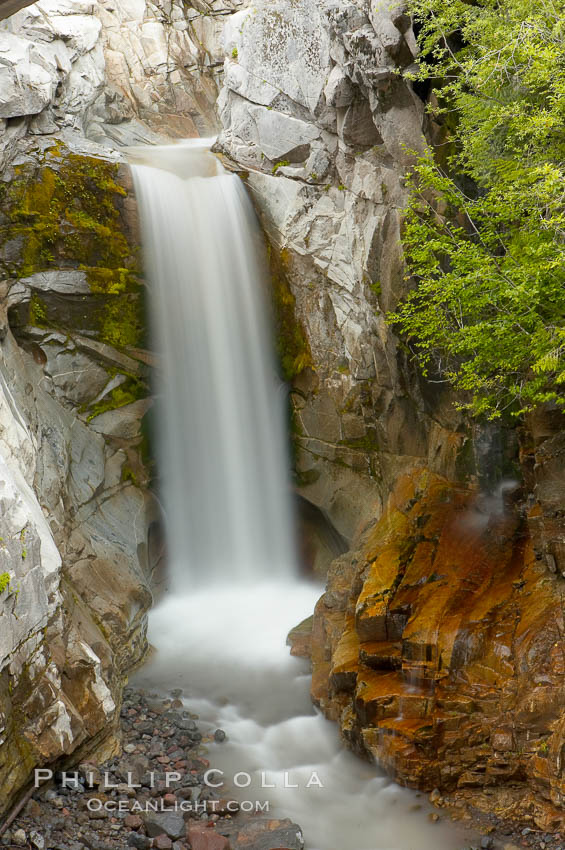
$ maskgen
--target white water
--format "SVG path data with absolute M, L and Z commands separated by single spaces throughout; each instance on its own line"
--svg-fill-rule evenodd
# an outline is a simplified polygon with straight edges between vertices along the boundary
M 197 582 L 255 579 L 266 574 L 283 576 L 295 571 L 283 421 L 282 396 L 278 388 L 263 301 L 266 280 L 259 250 L 260 239 L 252 208 L 239 178 L 225 173 L 202 139 L 188 144 L 133 152 L 133 174 L 141 215 L 142 231 L 151 288 L 157 351 L 162 355 L 162 385 L 160 457 L 171 560 L 172 587 L 176 591 Z
M 282 419 L 261 303 L 263 282 L 256 250 L 257 224 L 238 178 L 223 174 L 212 156 L 198 146 L 134 152 L 134 177 L 140 206 L 153 298 L 158 346 L 163 355 L 161 456 L 171 555 L 173 592 L 151 613 L 149 637 L 157 654 L 137 677 L 140 683 L 164 692 L 183 687 L 189 708 L 229 735 L 226 743 L 210 746 L 212 765 L 225 771 L 227 782 L 239 771 L 253 776 L 252 785 L 238 792 L 241 801 L 269 803 L 271 816 L 292 818 L 303 827 L 308 850 L 454 850 L 462 844 L 451 826 L 429 823 L 419 800 L 343 749 L 335 726 L 314 710 L 309 698 L 310 677 L 304 663 L 290 656 L 284 640 L 290 628 L 310 614 L 322 589 L 295 579 L 291 517 L 287 489 Z M 324 787 L 305 785 L 314 772 Z M 289 782 L 299 788 L 284 788 L 286 770 Z M 261 773 L 267 783 L 276 788 L 262 788 Z

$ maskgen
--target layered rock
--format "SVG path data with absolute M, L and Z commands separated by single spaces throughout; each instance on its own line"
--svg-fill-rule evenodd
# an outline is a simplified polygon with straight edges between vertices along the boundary
M 564 793 L 562 770 L 565 654 L 561 592 L 542 560 L 536 560 L 524 511 L 516 505 L 511 487 L 490 499 L 422 469 L 400 478 L 379 521 L 368 531 L 357 554 L 336 561 L 330 571 L 327 589 L 317 605 L 312 629 L 313 697 L 327 715 L 339 721 L 344 737 L 354 749 L 384 766 L 405 784 L 430 790 L 481 790 L 506 785 L 522 787 L 510 816 L 532 820 L 544 830 L 562 829 Z

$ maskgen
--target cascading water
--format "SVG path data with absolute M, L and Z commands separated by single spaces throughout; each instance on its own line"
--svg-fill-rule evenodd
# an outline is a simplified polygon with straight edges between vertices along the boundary
M 250 786 L 239 790 L 242 803 L 268 803 L 271 816 L 291 817 L 304 828 L 307 850 L 452 850 L 461 844 L 450 826 L 430 824 L 412 794 L 399 788 L 341 747 L 336 728 L 313 709 L 309 696 L 309 677 L 302 661 L 290 657 L 284 641 L 289 630 L 311 612 L 321 589 L 297 579 L 285 458 L 283 418 L 262 305 L 264 283 L 256 246 L 261 237 L 249 202 L 238 177 L 227 175 L 202 141 L 165 148 L 134 150 L 132 159 L 152 294 L 156 342 L 162 357 L 161 456 L 164 498 L 168 515 L 172 592 L 151 612 L 149 636 L 157 654 L 138 677 L 140 683 L 164 691 L 180 687 L 190 696 L 186 705 L 212 725 L 227 730 L 228 742 L 211 746 L 213 763 L 229 778 L 238 773 L 250 776 Z M 314 773 L 321 783 L 307 787 Z
M 152 150 L 150 162 L 134 152 L 133 174 L 140 207 L 149 276 L 153 285 L 156 346 L 162 357 L 163 389 L 160 450 L 174 590 L 203 581 L 270 577 L 290 575 L 294 568 L 293 536 L 289 504 L 282 406 L 262 302 L 264 277 L 258 253 L 252 208 L 239 178 L 225 173 L 203 139 L 193 143 Z

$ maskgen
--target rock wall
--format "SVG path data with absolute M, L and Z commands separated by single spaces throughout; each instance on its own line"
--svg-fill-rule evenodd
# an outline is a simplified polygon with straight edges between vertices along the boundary
M 0 369 L 0 568 L 2 593 L 0 615 L 0 687 L 1 691 L 0 798 L 4 809 L 28 778 L 31 767 L 64 758 L 84 745 L 105 753 L 113 749 L 124 675 L 146 651 L 145 614 L 151 601 L 150 578 L 158 559 L 151 539 L 159 525 L 159 508 L 148 490 L 142 424 L 150 406 L 143 344 L 136 233 L 127 191 L 128 172 L 116 162 L 86 156 L 46 137 L 20 141 L 10 180 L 2 184 L 2 217 L 0 223 L 0 262 L 2 267 Z
M 551 410 L 540 411 L 522 430 L 473 424 L 455 411 L 451 394 L 421 380 L 383 318 L 406 290 L 401 241 L 404 169 L 432 135 L 422 104 L 403 75 L 414 64 L 416 49 L 409 19 L 390 3 L 277 1 L 257 4 L 233 15 L 227 24 L 225 79 L 218 106 L 223 126 L 218 148 L 241 169 L 269 239 L 281 359 L 293 401 L 297 482 L 301 496 L 323 510 L 352 548 L 331 565 L 327 589 L 316 608 L 311 636 L 307 622 L 292 633 L 295 654 L 312 654 L 314 701 L 340 725 L 344 738 L 355 751 L 382 764 L 404 784 L 473 796 L 476 805 L 493 810 L 492 788 L 504 789 L 507 814 L 550 830 L 562 825 L 564 723 L 562 586 L 564 525 L 563 418 Z
M 562 595 L 544 562 L 535 557 L 525 512 L 515 501 L 512 487 L 488 498 L 474 490 L 421 470 L 400 478 L 379 521 L 367 532 L 357 552 L 332 564 L 326 592 L 317 605 L 312 630 L 313 697 L 327 715 L 338 721 L 344 737 L 355 751 L 378 762 L 408 786 L 466 796 L 487 813 L 506 809 L 506 816 L 551 831 L 563 828 L 564 785 L 562 771 L 565 652 Z
M 223 127 L 218 146 L 248 173 L 245 179 L 263 221 L 271 245 L 281 337 L 279 347 L 293 391 L 297 478 L 301 494 L 326 512 L 339 532 L 350 541 L 380 508 L 396 475 L 419 459 L 451 475 L 464 437 L 462 426 L 447 404 L 429 405 L 415 374 L 410 371 L 383 317 L 405 288 L 400 241 L 401 209 L 406 199 L 401 177 L 410 151 L 423 147 L 424 107 L 398 71 L 413 66 L 416 49 L 408 18 L 389 5 L 276 0 L 273 4 L 258 3 L 232 16 L 226 26 L 225 82 L 218 104 Z
M 15 13 L 0 24 L 0 128 L 5 136 L 40 135 L 73 131 L 99 142 L 119 145 L 214 133 L 216 126 L 214 109 L 223 56 L 220 44 L 223 19 L 238 6 L 230 0 L 200 0 L 190 3 L 173 0 L 157 3 L 141 0 L 94 0 L 42 0 Z

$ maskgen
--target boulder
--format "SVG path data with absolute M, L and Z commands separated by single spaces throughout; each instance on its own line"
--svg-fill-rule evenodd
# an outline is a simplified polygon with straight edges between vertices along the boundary
M 186 831 L 186 835 L 192 850 L 230 850 L 230 843 L 228 839 L 217 832 L 212 828 L 210 828 L 205 825 L 194 825 L 189 823 Z
M 171 839 L 176 840 L 184 837 L 186 830 L 185 823 L 182 815 L 174 812 L 159 812 L 155 813 L 147 813 L 143 818 L 147 835 L 154 838 L 161 835 L 165 834 Z
M 15 118 L 39 113 L 51 102 L 56 84 L 56 76 L 31 58 L 30 42 L 9 32 L 0 32 L 0 118 Z

